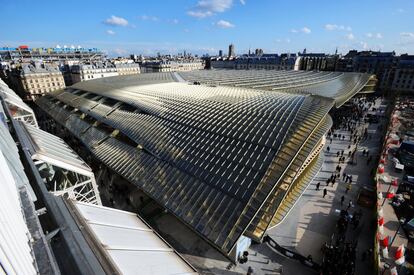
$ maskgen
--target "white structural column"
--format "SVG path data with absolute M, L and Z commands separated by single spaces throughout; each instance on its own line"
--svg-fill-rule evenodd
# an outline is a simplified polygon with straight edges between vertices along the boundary
M 16 183 L 13 177 L 7 162 L 2 152 L 0 152 L 0 183 L 1 187 L 0 198 L 1 203 L 0 208 L 0 273 L 4 272 L 6 274 L 37 274 L 30 244 L 29 232 L 21 209 L 21 205 Z

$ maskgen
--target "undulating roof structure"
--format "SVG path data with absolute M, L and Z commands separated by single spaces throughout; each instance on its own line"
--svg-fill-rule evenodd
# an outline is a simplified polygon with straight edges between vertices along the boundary
M 303 191 L 304 182 L 313 176 L 320 162 L 319 153 L 324 143 L 324 135 L 332 125 L 328 112 L 332 107 L 340 105 L 356 93 L 365 89 L 372 78 L 364 74 L 336 74 L 309 72 L 247 71 L 202 71 L 183 73 L 161 73 L 105 78 L 79 83 L 69 88 L 49 94 L 37 100 L 39 106 L 86 145 L 96 158 L 143 191 L 218 249 L 228 255 L 242 234 L 259 241 L 268 227 L 278 224 L 287 213 L 285 200 L 294 201 Z
M 208 70 L 206 71 L 198 71 L 184 72 L 179 74 L 186 80 L 192 82 L 197 81 L 205 84 L 244 87 L 298 94 L 310 94 L 333 98 L 337 107 L 343 104 L 357 93 L 366 92 L 373 92 L 377 81 L 375 75 L 356 73 L 304 71 L 289 70 L 291 71 L 261 70 Z

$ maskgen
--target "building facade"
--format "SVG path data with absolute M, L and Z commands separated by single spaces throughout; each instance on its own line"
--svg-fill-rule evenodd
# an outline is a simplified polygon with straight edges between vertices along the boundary
M 84 48 L 79 46 L 77 47 L 72 46 L 68 47 L 64 46 L 63 48 L 59 46 L 52 48 L 31 48 L 25 45 L 23 45 L 16 48 L 14 47 L 0 47 L 0 61 L 30 61 L 35 59 L 47 61 L 53 61 L 76 60 L 102 60 L 105 58 L 105 54 L 97 48 Z
M 240 70 L 258 69 L 261 70 L 292 70 L 294 67 L 296 56 L 295 54 L 284 54 L 280 55 L 276 54 L 264 54 L 259 52 L 259 54 L 253 55 L 244 55 L 239 58 L 235 59 L 235 64 L 234 68 Z
M 116 68 L 119 75 L 130 75 L 139 74 L 140 72 L 140 68 L 139 64 L 130 62 L 128 63 L 115 63 L 115 68 Z
M 397 67 L 395 71 L 395 75 L 393 79 L 392 86 L 392 90 L 397 91 L 404 92 L 402 93 L 409 92 L 414 92 L 414 55 L 409 55 L 405 54 L 400 56 Z
M 15 74 L 18 79 L 18 83 L 22 90 L 25 94 L 26 99 L 34 99 L 39 96 L 56 90 L 65 88 L 65 84 L 62 72 L 60 71 L 58 67 L 48 64 L 33 63 L 31 64 L 23 64 L 21 68 L 17 69 L 18 75 Z
M 114 64 L 107 62 L 98 62 L 93 64 L 83 64 L 73 65 L 71 68 L 71 75 L 72 83 L 74 83 L 100 78 L 115 76 L 119 75 L 118 71 Z
M 195 60 L 173 61 L 151 61 L 143 63 L 142 66 L 146 68 L 146 72 L 165 72 L 186 71 L 201 70 L 205 68 L 205 62 L 202 60 L 197 59 Z

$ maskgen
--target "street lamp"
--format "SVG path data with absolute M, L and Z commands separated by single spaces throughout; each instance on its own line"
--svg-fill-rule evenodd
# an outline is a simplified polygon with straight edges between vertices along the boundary
M 400 218 L 398 227 L 391 242 L 390 247 L 391 247 L 396 237 L 401 226 L 405 223 L 406 219 L 404 218 Z

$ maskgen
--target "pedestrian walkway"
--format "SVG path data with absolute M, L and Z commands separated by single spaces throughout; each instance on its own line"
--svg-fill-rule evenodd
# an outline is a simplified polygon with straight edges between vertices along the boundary
M 409 242 L 401 226 L 403 220 L 399 220 L 394 208 L 391 203 L 392 199 L 387 199 L 387 193 L 395 193 L 398 187 L 391 184 L 394 179 L 399 186 L 402 182 L 402 178 L 405 173 L 395 171 L 395 163 L 393 160 L 393 154 L 391 151 L 395 152 L 401 144 L 395 144 L 388 138 L 388 142 L 385 146 L 389 148 L 389 153 L 385 156 L 384 172 L 377 175 L 378 179 L 378 192 L 382 195 L 383 199 L 379 199 L 380 206 L 382 210 L 383 218 L 383 237 L 388 237 L 389 239 L 388 253 L 389 257 L 385 258 L 381 248 L 379 268 L 384 271 L 384 263 L 387 263 L 391 267 L 396 266 L 394 257 L 399 246 L 403 244 L 406 248 Z M 390 135 L 394 135 L 401 132 L 400 128 L 401 124 L 398 119 L 393 119 L 392 118 L 388 132 L 387 139 Z M 396 118 L 400 117 L 400 112 L 396 110 L 395 114 Z M 385 270 L 384 274 L 391 274 L 389 268 Z
M 362 262 L 362 253 L 373 247 L 375 231 L 375 223 L 374 210 L 361 207 L 357 205 L 357 199 L 360 189 L 364 186 L 373 187 L 371 170 L 375 167 L 374 161 L 368 161 L 369 157 L 378 155 L 381 142 L 380 137 L 377 133 L 377 124 L 369 125 L 365 122 L 357 125 L 354 135 L 356 131 L 361 138 L 367 130 L 367 139 L 355 144 L 349 130 L 342 129 L 335 131 L 337 137 L 327 141 L 324 150 L 324 162 L 321 169 L 284 221 L 276 227 L 268 231 L 269 235 L 282 246 L 296 251 L 305 256 L 311 255 L 315 262 L 322 263 L 322 248 L 325 242 L 329 243 L 331 237 L 336 230 L 336 224 L 339 218 L 340 209 L 346 209 L 351 200 L 353 205 L 349 210 L 350 214 L 362 210 L 362 217 L 356 229 L 350 225 L 347 234 L 347 241 L 357 241 L 357 253 L 356 274 L 370 273 L 372 266 L 368 261 Z M 340 177 L 335 179 L 335 184 L 327 183 L 327 180 L 337 173 L 337 165 L 341 165 Z M 353 177 L 350 185 L 343 180 L 343 173 Z M 348 154 L 355 150 L 353 164 L 348 164 Z M 340 156 L 343 149 L 346 162 L 339 164 L 338 151 Z M 323 198 L 323 191 L 326 187 L 327 193 Z M 319 190 L 315 190 L 318 182 L 320 185 Z M 380 105 L 380 100 L 376 100 L 376 105 Z M 363 155 L 364 150 L 370 153 Z M 347 193 L 347 186 L 351 187 Z M 342 195 L 344 199 L 341 206 Z M 327 152 L 328 145 L 330 150 Z

